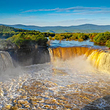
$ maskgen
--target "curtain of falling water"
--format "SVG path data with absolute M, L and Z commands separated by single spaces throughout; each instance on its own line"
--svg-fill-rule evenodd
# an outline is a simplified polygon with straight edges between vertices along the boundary
M 65 61 L 66 60 L 77 57 L 83 55 L 81 56 L 85 56 L 87 61 L 88 61 L 95 67 L 102 71 L 110 72 L 110 53 L 107 51 L 90 48 L 84 47 L 61 47 L 57 48 L 49 49 L 51 58 L 51 61 L 54 62 L 59 59 L 61 59 Z
M 0 51 L 0 72 L 1 72 L 9 68 L 13 68 L 13 64 L 12 59 L 9 54 L 9 53 L 4 51 Z

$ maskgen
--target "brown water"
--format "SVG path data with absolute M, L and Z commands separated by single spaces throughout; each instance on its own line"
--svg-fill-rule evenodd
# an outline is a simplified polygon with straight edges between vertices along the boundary
M 0 86 L 0 108 L 6 110 L 6 109 L 19 110 L 27 110 L 25 109 L 32 110 L 65 110 L 81 110 L 79 109 L 86 110 L 109 110 L 110 108 L 110 91 L 109 93 L 110 87 L 110 76 L 108 68 L 109 66 L 109 53 L 104 51 L 100 51 L 96 49 L 91 49 L 84 47 L 76 47 L 74 48 L 62 48 L 50 49 L 50 52 L 52 60 L 50 63 L 41 64 L 28 66 L 16 69 L 14 72 L 16 73 L 16 77 L 12 77 L 12 79 L 8 80 L 3 83 L 1 81 Z M 100 67 L 102 62 L 103 64 L 104 65 L 108 65 L 108 67 L 104 66 L 104 67 L 105 68 Z M 106 54 L 106 58 L 102 54 Z M 102 68 L 104 71 L 100 70 Z M 100 58 L 105 58 L 105 61 L 104 59 Z
M 53 63 L 53 64 L 57 61 L 59 61 L 59 65 L 60 63 L 61 62 L 58 60 L 67 61 L 69 60 L 72 61 L 70 60 L 79 56 L 83 56 L 85 57 L 85 61 L 86 60 L 96 68 L 97 68 L 102 71 L 110 72 L 110 51 L 108 50 L 97 49 L 85 47 L 59 47 L 57 48 L 49 49 L 51 58 L 51 60 Z

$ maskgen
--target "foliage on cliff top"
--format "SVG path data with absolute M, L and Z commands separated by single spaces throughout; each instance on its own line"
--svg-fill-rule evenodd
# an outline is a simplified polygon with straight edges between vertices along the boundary
M 20 48 L 22 46 L 28 46 L 26 45 L 31 46 L 36 44 L 42 46 L 46 46 L 46 42 L 48 41 L 44 34 L 40 32 L 34 31 L 36 32 L 32 31 L 34 32 L 31 31 L 29 32 L 21 32 L 16 35 L 14 35 L 11 37 L 6 40 L 8 40 L 15 44 Z

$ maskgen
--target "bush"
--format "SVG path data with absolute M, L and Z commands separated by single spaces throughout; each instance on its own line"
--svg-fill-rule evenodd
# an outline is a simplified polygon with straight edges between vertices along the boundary
M 104 33 L 100 33 L 96 35 L 93 39 L 94 42 L 98 44 L 104 44 L 105 45 L 107 40 L 109 40 L 110 38 L 110 32 L 106 32 Z
M 37 44 L 41 46 L 46 46 L 46 42 L 48 41 L 47 38 L 45 38 L 44 34 L 43 34 L 39 32 L 20 32 L 19 34 L 15 35 L 14 35 L 11 37 L 6 40 L 8 40 L 12 42 L 13 43 L 14 43 L 20 48 L 22 45 L 27 47 L 28 46 L 36 45 Z
M 110 48 L 110 40 L 107 40 L 106 42 L 106 46 Z

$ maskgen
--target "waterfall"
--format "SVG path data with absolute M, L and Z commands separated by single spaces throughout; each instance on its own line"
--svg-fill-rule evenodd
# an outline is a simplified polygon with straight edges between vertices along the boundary
M 110 85 L 110 74 L 106 74 L 106 72 L 102 72 L 97 70 L 104 70 L 109 71 L 110 57 L 110 55 L 108 51 L 95 49 L 86 47 L 68 47 L 64 48 L 61 47 L 57 48 L 49 48 L 50 55 L 51 59 L 51 62 L 43 64 L 32 65 L 12 69 L 10 69 L 15 71 L 6 71 L 1 74 L 0 81 L 2 81 L 3 83 L 0 82 L 0 110 L 2 109 L 6 110 L 17 109 L 52 109 L 65 110 L 69 109 L 73 110 L 77 109 L 84 110 L 89 110 L 85 108 L 87 108 L 91 107 L 90 110 L 94 106 L 97 110 L 110 107 L 109 99 L 110 91 L 109 93 Z M 8 68 L 12 68 L 13 66 L 12 60 L 8 52 L 0 52 L 0 66 L 1 70 L 5 70 Z M 56 62 L 57 68 L 53 67 L 55 62 Z M 6 80 L 9 79 L 11 80 Z
M 59 47 L 57 48 L 52 48 L 52 49 L 50 48 L 49 50 L 51 58 L 51 62 L 55 62 L 59 60 L 63 60 L 63 61 L 67 60 L 71 60 L 73 58 L 80 56 L 85 56 L 83 57 L 87 59 L 85 60 L 91 63 L 89 64 L 91 64 L 98 69 L 102 71 L 110 72 L 110 53 L 107 51 L 97 49 L 85 47 Z
M 103 71 L 110 72 L 110 53 L 105 51 L 101 51 L 97 50 L 99 51 L 95 51 L 90 54 L 87 59 L 92 65 L 96 67 L 100 70 Z
M 0 72 L 4 71 L 9 68 L 13 68 L 14 67 L 13 64 L 12 59 L 9 53 L 5 51 L 0 51 Z

